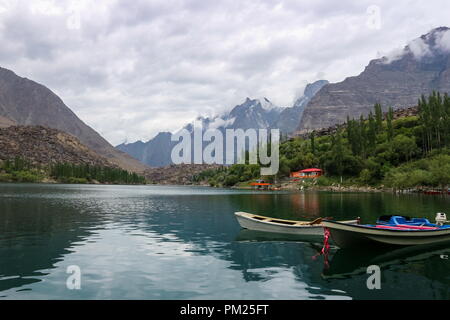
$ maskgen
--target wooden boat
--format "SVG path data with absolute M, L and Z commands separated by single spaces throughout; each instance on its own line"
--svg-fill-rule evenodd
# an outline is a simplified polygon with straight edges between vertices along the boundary
M 236 212 L 235 215 L 241 227 L 247 229 L 251 230 L 285 234 L 302 235 L 323 235 L 323 226 L 321 223 L 323 219 L 319 218 L 313 221 L 304 221 L 286 220 L 257 215 L 244 212 Z M 343 221 L 348 224 L 356 224 L 358 220 Z
M 379 220 L 379 223 L 374 225 L 353 225 L 346 223 L 327 220 L 322 221 L 322 225 L 329 230 L 332 239 L 340 248 L 358 247 L 376 244 L 381 245 L 395 245 L 399 246 L 418 245 L 432 244 L 450 241 L 450 225 L 432 224 L 427 219 L 417 218 L 409 219 L 399 216 L 392 216 L 388 222 Z

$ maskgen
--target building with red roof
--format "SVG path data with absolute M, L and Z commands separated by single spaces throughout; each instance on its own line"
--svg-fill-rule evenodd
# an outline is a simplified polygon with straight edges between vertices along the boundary
M 308 179 L 317 178 L 323 175 L 323 171 L 322 169 L 314 168 L 308 168 L 310 169 L 305 169 L 300 171 L 292 172 L 291 171 L 290 177 L 293 179 Z

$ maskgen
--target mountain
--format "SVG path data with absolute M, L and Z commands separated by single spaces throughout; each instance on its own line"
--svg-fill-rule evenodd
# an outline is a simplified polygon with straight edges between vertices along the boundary
M 450 92 L 450 29 L 446 27 L 439 27 L 412 41 L 400 51 L 380 59 L 372 60 L 360 75 L 347 78 L 342 82 L 325 85 L 311 100 L 307 105 L 297 130 L 301 133 L 321 128 L 331 127 L 332 125 L 345 122 L 348 115 L 352 118 L 358 118 L 361 114 L 366 115 L 372 110 L 375 103 L 381 103 L 384 108 L 391 106 L 397 109 L 416 105 L 419 97 L 423 94 L 428 94 L 434 90 L 442 92 Z
M 71 135 L 59 130 L 41 126 L 12 126 L 5 128 L 0 128 L 0 160 L 11 160 L 19 157 L 26 160 L 34 166 L 61 163 L 70 163 L 80 165 L 96 165 L 106 167 L 118 167 L 107 159 L 99 155 L 81 143 L 78 139 Z
M 322 87 L 329 83 L 327 80 L 319 80 L 306 86 L 304 91 L 304 95 L 296 100 L 293 106 L 289 108 L 285 108 L 281 113 L 276 123 L 275 127 L 279 128 L 283 133 L 290 134 L 294 132 L 297 128 L 300 122 L 305 108 L 308 103 L 316 94 Z
M 177 143 L 171 141 L 172 134 L 169 132 L 161 132 L 156 136 L 152 139 L 145 143 L 140 141 L 133 143 L 117 145 L 117 149 L 127 153 L 137 160 L 138 158 L 141 162 L 153 167 L 162 167 L 172 163 L 171 160 L 171 153 L 173 146 Z
M 266 98 L 255 99 L 247 98 L 242 104 L 234 106 L 230 111 L 214 117 L 199 117 L 195 120 L 202 123 L 203 130 L 212 129 L 218 129 L 225 135 L 225 129 L 279 129 L 284 134 L 291 134 L 296 128 L 300 120 L 304 107 L 310 100 L 328 81 L 324 80 L 320 80 L 306 86 L 303 96 L 298 99 L 292 108 L 279 107 Z M 154 167 L 165 167 L 172 164 L 171 157 L 171 152 L 173 148 L 177 143 L 171 141 L 172 134 L 165 132 L 159 134 L 155 137 L 147 142 L 138 141 L 134 143 L 124 144 L 119 145 L 115 148 L 127 153 L 135 158 L 148 165 Z M 192 123 L 182 127 L 193 134 L 193 125 Z
M 254 99 L 246 98 L 246 101 L 242 104 L 234 107 L 229 114 L 216 118 L 214 122 L 216 122 L 221 120 L 228 121 L 223 127 L 225 129 L 242 129 L 246 130 L 251 128 L 260 129 L 266 129 L 273 128 L 275 121 L 284 108 L 279 107 L 275 105 L 266 98 L 265 97 L 261 99 Z
M 166 167 L 152 168 L 145 171 L 145 176 L 151 183 L 167 185 L 188 185 L 197 184 L 210 185 L 203 181 L 201 182 L 194 182 L 193 177 L 207 170 L 215 170 L 221 168 L 221 165 L 193 164 L 181 164 L 177 165 L 171 165 Z
M 50 90 L 42 85 L 28 79 L 17 76 L 14 72 L 0 67 L 0 127 L 7 127 L 11 125 L 20 125 L 24 126 L 33 125 L 43 126 L 60 130 L 70 134 L 76 137 L 84 144 L 102 156 L 106 157 L 110 161 L 125 169 L 130 171 L 143 172 L 147 167 L 127 154 L 116 149 L 111 145 L 95 131 L 78 118 L 64 103 L 59 97 Z
M 246 130 L 251 128 L 260 129 L 269 129 L 274 128 L 276 121 L 281 113 L 285 108 L 279 107 L 275 105 L 266 98 L 258 99 L 253 99 L 247 98 L 243 103 L 234 107 L 230 112 L 226 112 L 219 116 L 211 117 L 197 117 L 196 122 L 201 123 L 204 131 L 208 129 L 218 129 L 225 135 L 225 129 L 241 129 Z M 178 143 L 171 141 L 172 133 L 164 132 L 157 135 L 157 136 L 145 143 L 140 141 L 134 143 L 118 145 L 116 148 L 127 153 L 146 164 L 153 167 L 164 167 L 172 164 L 171 157 L 172 148 Z M 182 128 L 188 130 L 193 136 L 193 124 L 189 123 Z

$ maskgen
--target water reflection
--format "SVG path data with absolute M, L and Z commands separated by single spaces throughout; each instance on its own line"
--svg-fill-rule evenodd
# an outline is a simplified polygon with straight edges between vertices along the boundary
M 441 299 L 446 300 L 450 299 L 450 271 L 448 257 L 450 250 L 449 244 L 439 244 L 441 245 L 386 248 L 380 248 L 372 250 L 364 250 L 342 249 L 337 250 L 332 257 L 328 268 L 323 269 L 323 278 L 347 290 L 349 294 L 365 298 L 382 297 L 392 299 Z M 382 269 L 382 290 L 370 292 L 364 284 L 364 279 L 368 278 L 367 267 L 375 264 Z
M 96 225 L 96 217 L 80 214 L 75 206 L 68 206 L 57 201 L 44 202 L 40 201 L 12 201 L 8 199 L 2 199 L 0 219 L 0 292 L 12 288 L 19 288 L 25 285 L 41 281 L 42 277 L 47 275 L 57 262 L 61 261 L 63 256 L 71 252 L 74 244 L 87 239 L 92 233 Z
M 382 292 L 369 292 L 365 286 L 367 276 L 363 271 L 367 263 L 376 263 L 381 258 L 373 252 L 362 254 L 353 252 L 333 251 L 330 257 L 330 268 L 325 271 L 323 257 L 316 256 L 322 247 L 321 237 L 303 238 L 288 238 L 241 230 L 233 215 L 234 211 L 247 211 L 283 218 L 298 218 L 328 216 L 345 219 L 360 216 L 367 220 L 374 220 L 380 214 L 394 213 L 416 215 L 426 212 L 433 218 L 435 211 L 443 211 L 449 204 L 448 198 L 430 198 L 373 194 L 291 193 L 245 192 L 205 188 L 161 187 L 0 185 L 0 296 L 8 298 L 57 299 L 308 299 L 340 298 L 407 298 L 412 288 L 426 298 L 448 298 L 449 278 L 447 261 L 437 258 L 437 253 L 423 259 L 410 259 L 421 255 L 415 252 L 409 252 L 382 265 L 383 275 L 388 282 Z M 80 265 L 83 275 L 82 291 L 77 292 L 68 291 L 65 286 L 66 268 L 70 264 Z

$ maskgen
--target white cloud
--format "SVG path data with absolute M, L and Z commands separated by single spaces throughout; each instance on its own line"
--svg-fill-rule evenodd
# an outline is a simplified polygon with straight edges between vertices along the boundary
M 446 51 L 450 51 L 450 30 L 446 30 L 448 31 L 441 31 L 437 38 L 437 44 L 436 42 L 437 47 L 441 49 Z
M 212 129 L 211 130 L 215 129 L 224 128 L 231 125 L 235 122 L 236 119 L 235 118 L 225 119 L 218 117 L 216 117 L 213 122 L 210 123 L 208 127 L 208 129 Z
M 114 144 L 140 139 L 147 140 L 160 131 L 174 131 L 200 114 L 218 114 L 244 101 L 246 97 L 265 96 L 278 106 L 289 106 L 307 82 L 316 81 L 318 73 L 332 83 L 360 73 L 371 59 L 376 58 L 378 52 L 386 52 L 404 45 L 435 27 L 448 23 L 449 2 L 442 0 L 413 3 L 407 0 L 392 1 L 339 1 L 267 0 L 263 1 L 145 0 L 66 1 L 34 0 L 0 1 L 0 65 L 47 86 L 56 92 L 75 113 Z M 367 21 L 372 18 L 366 10 L 372 5 L 380 8 L 380 26 L 369 29 Z M 419 44 L 415 49 L 419 55 L 427 52 Z M 445 35 L 443 45 L 449 44 Z
M 419 38 L 412 40 L 408 45 L 415 58 L 419 60 L 425 56 L 431 55 L 432 54 L 430 49 L 427 43 L 421 38 Z

